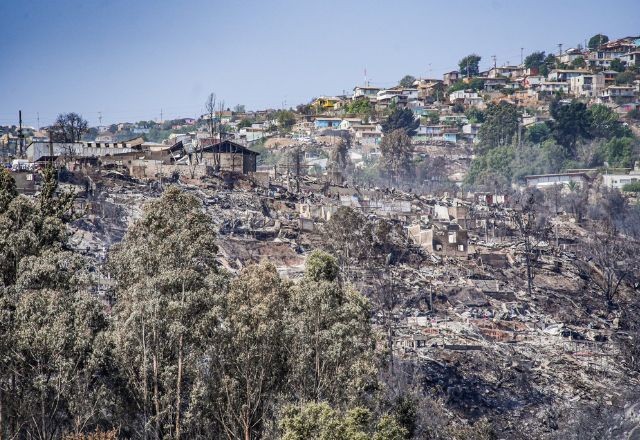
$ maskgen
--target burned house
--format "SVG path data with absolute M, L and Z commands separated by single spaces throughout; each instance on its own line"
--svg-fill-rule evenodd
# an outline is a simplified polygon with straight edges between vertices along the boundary
M 256 170 L 258 153 L 247 148 L 242 145 L 229 140 L 219 142 L 203 146 L 196 154 L 201 155 L 199 162 L 212 167 L 216 170 L 236 172 L 245 174 L 255 172 Z
M 422 229 L 419 224 L 408 227 L 408 232 L 409 236 L 414 242 L 433 254 L 442 256 L 466 258 L 469 253 L 469 248 L 468 243 L 469 239 L 467 230 L 463 229 L 460 225 L 452 222 L 433 222 L 428 229 Z

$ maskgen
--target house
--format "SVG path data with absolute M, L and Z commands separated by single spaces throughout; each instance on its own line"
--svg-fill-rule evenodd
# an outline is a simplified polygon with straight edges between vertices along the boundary
M 532 76 L 527 76 L 523 81 L 523 86 L 526 88 L 534 88 L 538 86 L 543 82 L 545 81 L 545 77 L 542 75 L 530 75 Z
M 569 83 L 571 93 L 579 97 L 597 97 L 599 92 L 604 88 L 605 82 L 605 76 L 601 73 L 596 74 L 588 74 L 571 77 Z
M 539 175 L 533 175 L 525 176 L 525 179 L 527 186 L 541 188 L 557 185 L 573 185 L 584 186 L 588 184 L 590 180 L 589 176 L 583 172 L 568 172 L 564 173 Z
M 340 103 L 341 99 L 336 97 L 330 97 L 322 96 L 316 99 L 315 99 L 312 105 L 322 110 L 334 110 L 339 103 Z
M 339 124 L 339 128 L 343 130 L 347 130 L 351 128 L 352 126 L 357 125 L 361 125 L 363 122 L 362 118 L 343 118 Z
M 496 78 L 503 77 L 510 78 L 519 76 L 524 73 L 524 68 L 519 66 L 504 66 L 500 67 L 494 67 L 489 70 L 487 77 L 490 78 Z
M 468 236 L 468 232 L 459 225 L 455 223 L 447 222 L 435 222 L 427 229 L 422 229 L 420 225 L 415 225 L 409 226 L 407 230 L 409 236 L 412 241 L 429 252 L 436 255 L 461 258 L 465 258 L 469 255 Z
M 605 87 L 606 86 L 615 85 L 615 81 L 618 74 L 618 72 L 614 70 L 605 70 L 601 72 L 604 76 Z
M 548 81 L 553 82 L 567 82 L 571 78 L 577 76 L 588 74 L 591 72 L 584 69 L 555 69 L 550 71 L 547 77 Z
M 553 93 L 568 93 L 569 89 L 569 84 L 566 82 L 548 81 L 544 81 L 538 86 L 540 92 Z
M 258 153 L 247 148 L 242 145 L 229 140 L 223 141 L 204 146 L 202 149 L 202 164 L 216 168 L 217 166 L 221 170 L 235 172 L 240 172 L 244 174 L 255 172 L 256 168 Z
M 363 145 L 375 145 L 380 143 L 382 138 L 382 132 L 379 126 L 372 124 L 364 124 L 360 125 L 353 125 L 349 128 L 354 134 L 355 142 Z
M 635 97 L 635 91 L 636 91 L 634 86 L 609 86 L 600 92 L 599 97 L 600 102 L 607 103 L 607 102 L 624 103 L 628 103 L 633 101 Z
M 584 54 L 581 48 L 570 48 L 561 54 L 559 58 L 560 63 L 567 64 L 571 64 L 575 60 L 581 57 L 585 58 Z
M 435 95 L 439 85 L 443 83 L 443 80 L 433 79 L 419 79 L 414 82 L 414 86 L 416 86 L 418 93 L 418 99 L 424 99 Z
M 360 97 L 365 97 L 370 99 L 375 100 L 377 93 L 382 89 L 380 88 L 367 85 L 365 86 L 356 86 L 353 91 L 352 99 L 357 99 Z
M 500 90 L 506 86 L 508 79 L 504 77 L 497 77 L 495 78 L 489 78 L 485 79 L 484 84 L 484 90 L 488 92 L 496 91 Z
M 27 158 L 32 162 L 37 162 L 43 157 L 100 157 L 132 152 L 141 150 L 141 146 L 143 143 L 143 138 L 136 138 L 128 141 L 108 143 L 95 141 L 91 142 L 62 143 L 60 142 L 33 142 L 28 145 L 26 151 Z
M 469 89 L 470 90 L 460 90 L 452 92 L 449 96 L 449 100 L 452 104 L 457 102 L 469 105 L 475 104 L 476 105 L 483 102 L 482 98 L 475 92 Z
M 602 174 L 602 184 L 609 188 L 615 188 L 621 190 L 627 184 L 636 182 L 640 182 L 640 166 L 637 161 L 634 168 L 629 174 Z
M 342 122 L 342 118 L 324 117 L 317 117 L 314 122 L 314 123 L 316 129 L 333 128 L 338 128 Z
M 634 50 L 632 51 L 624 54 L 620 56 L 620 60 L 628 66 L 640 66 L 640 50 Z
M 452 71 L 443 74 L 443 81 L 446 86 L 449 86 L 456 82 L 460 79 L 460 72 L 458 71 Z
M 471 142 L 475 142 L 477 138 L 479 131 L 480 128 L 482 124 L 478 123 L 467 123 L 469 124 L 465 124 L 462 128 L 462 133 L 463 135 L 467 140 Z
M 588 57 L 588 61 L 592 66 L 597 67 L 609 68 L 613 59 L 620 59 L 627 53 L 637 50 L 638 45 L 637 42 L 638 37 L 626 37 L 621 39 L 610 41 L 599 46 L 596 50 L 589 52 Z

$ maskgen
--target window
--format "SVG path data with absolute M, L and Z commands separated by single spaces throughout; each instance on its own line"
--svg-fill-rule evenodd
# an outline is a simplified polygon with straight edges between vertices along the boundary
M 458 246 L 458 251 L 463 252 L 464 252 L 465 248 L 464 250 L 464 246 L 465 245 L 461 244 L 459 245 Z
M 448 239 L 449 243 L 451 244 L 455 244 L 457 241 L 457 233 L 455 232 L 449 232 Z

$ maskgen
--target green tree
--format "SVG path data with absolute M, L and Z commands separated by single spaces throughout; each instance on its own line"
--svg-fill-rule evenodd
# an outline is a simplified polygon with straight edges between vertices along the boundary
M 299 284 L 292 289 L 290 315 L 292 340 L 289 347 L 292 354 L 290 361 L 291 382 L 293 386 L 293 395 L 304 401 L 324 401 L 337 403 L 350 401 L 356 398 L 374 381 L 375 369 L 372 360 L 373 342 L 369 320 L 369 303 L 361 294 L 347 288 L 338 281 L 338 264 L 335 258 L 323 252 L 314 251 L 307 260 L 305 276 Z
M 618 72 L 622 72 L 625 70 L 625 66 L 620 59 L 616 58 L 612 60 L 610 64 L 610 69 L 614 70 Z
M 243 119 L 239 122 L 237 127 L 240 129 L 242 128 L 251 127 L 252 123 L 253 122 L 249 119 L 245 119 L 247 118 Z
M 538 52 L 534 52 L 528 55 L 524 60 L 525 68 L 532 69 L 539 69 L 544 64 L 545 60 L 545 51 L 540 51 Z
M 571 67 L 575 69 L 581 68 L 585 68 L 587 65 L 585 60 L 584 57 L 580 56 L 579 56 L 572 60 L 571 63 Z
M 4 170 L 0 174 L 0 353 L 0 438 L 56 438 L 67 432 L 95 425 L 99 420 L 98 401 L 103 409 L 109 411 L 109 399 L 102 380 L 98 377 L 100 358 L 93 347 L 107 325 L 102 309 L 96 298 L 88 294 L 89 274 L 85 260 L 69 250 L 66 223 L 75 217 L 69 213 L 74 197 L 57 191 L 56 173 L 51 168 L 44 171 L 42 192 L 37 201 L 17 194 L 13 178 Z
M 287 131 L 292 128 L 296 121 L 294 113 L 290 111 L 286 110 L 280 110 L 277 114 L 277 122 L 279 126 L 283 129 Z
M 465 113 L 465 115 L 470 123 L 483 123 L 485 120 L 485 113 L 481 110 L 475 107 L 470 107 Z
M 410 176 L 412 172 L 413 146 L 410 138 L 404 129 L 399 128 L 385 135 L 380 145 L 380 151 L 382 156 L 380 162 L 380 167 L 390 178 L 395 180 Z
M 588 111 L 588 120 L 590 127 L 590 133 L 593 137 L 611 139 L 609 138 L 617 137 L 630 136 L 631 132 L 627 127 L 623 125 L 618 116 L 611 108 L 601 104 L 595 104 L 590 107 Z
M 394 131 L 401 129 L 409 136 L 414 136 L 420 123 L 419 119 L 416 119 L 413 113 L 410 109 L 398 109 L 393 110 L 393 111 L 381 125 L 384 134 L 388 134 Z
M 589 39 L 588 43 L 588 47 L 590 50 L 594 50 L 598 48 L 600 46 L 608 42 L 609 41 L 609 37 L 603 34 L 596 34 Z
M 603 156 L 609 165 L 613 167 L 628 167 L 633 165 L 633 158 L 634 148 L 636 145 L 635 139 L 628 137 L 621 137 L 623 138 L 614 137 L 604 144 L 602 146 L 602 150 Z
M 615 81 L 617 85 L 626 85 L 630 84 L 634 81 L 636 76 L 634 72 L 630 71 L 623 71 L 625 72 L 621 72 L 616 75 Z
M 550 112 L 553 119 L 549 124 L 554 137 L 558 143 L 564 147 L 569 158 L 576 158 L 576 145 L 579 140 L 583 139 L 587 139 L 591 138 L 589 113 L 585 104 L 574 100 L 569 104 L 563 105 L 558 100 L 554 100 L 550 105 Z
M 477 76 L 479 73 L 479 63 L 481 60 L 481 56 L 474 54 L 470 54 L 461 59 L 458 64 L 461 77 L 462 76 Z
M 524 137 L 528 141 L 534 144 L 539 144 L 546 140 L 551 136 L 551 132 L 549 128 L 546 124 L 541 123 L 531 125 L 526 129 Z
M 510 144 L 517 133 L 519 124 L 519 113 L 517 107 L 513 104 L 503 101 L 498 104 L 489 104 L 485 112 L 485 120 L 478 133 L 481 149 L 485 151 L 493 148 Z
M 382 415 L 377 421 L 369 410 L 359 407 L 353 408 L 342 414 L 325 403 L 308 403 L 303 405 L 286 407 L 279 421 L 279 425 L 283 440 L 363 440 L 371 439 L 376 440 L 403 440 L 407 438 L 407 431 L 391 415 Z
M 259 437 L 266 421 L 272 404 L 280 393 L 285 391 L 287 380 L 286 368 L 290 334 L 286 329 L 285 314 L 288 307 L 289 293 L 286 283 L 282 281 L 273 265 L 263 264 L 245 269 L 238 277 L 233 280 L 221 306 L 224 317 L 212 345 L 206 353 L 206 359 L 210 359 L 206 367 L 209 381 L 215 418 L 223 428 L 225 436 L 229 438 L 241 438 L 248 440 Z
M 131 226 L 123 241 L 114 247 L 109 259 L 109 266 L 116 282 L 113 337 L 114 353 L 134 401 L 142 414 L 141 426 L 133 428 L 138 436 L 181 437 L 185 412 L 190 411 L 192 385 L 202 348 L 198 330 L 214 323 L 216 319 L 216 296 L 210 294 L 211 286 L 223 283 L 217 280 L 215 228 L 210 217 L 203 213 L 200 200 L 171 186 L 160 198 L 147 204 L 141 219 Z
M 14 179 L 6 168 L 2 167 L 4 168 L 0 168 L 0 213 L 4 212 L 8 207 L 11 201 L 17 197 L 18 195 L 17 187 Z
M 347 105 L 346 109 L 346 113 L 352 115 L 358 115 L 364 117 L 370 117 L 373 112 L 373 108 L 369 99 L 365 97 L 353 100 Z
M 416 80 L 417 79 L 413 76 L 409 75 L 405 75 L 399 82 L 398 86 L 405 88 L 412 88 L 413 84 Z

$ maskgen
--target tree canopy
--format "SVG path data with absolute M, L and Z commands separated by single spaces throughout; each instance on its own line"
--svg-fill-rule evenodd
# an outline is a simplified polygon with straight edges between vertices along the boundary
M 480 140 L 481 148 L 484 150 L 509 144 L 517 133 L 519 121 L 519 113 L 517 107 L 513 104 L 503 101 L 498 104 L 489 104 L 484 114 L 485 121 L 480 128 L 478 135 Z
M 416 134 L 416 131 L 420 123 L 419 119 L 416 119 L 413 112 L 409 109 L 396 108 L 381 124 L 383 133 L 387 134 L 400 129 L 404 131 L 408 136 L 412 136 Z
M 71 143 L 80 141 L 83 134 L 87 131 L 88 125 L 87 121 L 82 118 L 79 114 L 71 112 L 73 113 L 59 114 L 55 122 L 51 128 L 51 134 L 53 141 L 58 142 Z
M 479 74 L 479 63 L 481 60 L 481 56 L 474 54 L 470 54 L 461 59 L 458 64 L 461 77 L 462 76 L 475 76 Z
M 537 51 L 539 52 L 534 52 L 530 54 L 524 59 L 524 63 L 525 67 L 531 69 L 535 68 L 538 69 L 544 64 L 545 60 L 545 51 Z
M 603 44 L 607 43 L 609 41 L 609 37 L 603 34 L 596 34 L 590 38 L 588 42 L 588 48 L 592 50 L 596 49 Z
M 399 82 L 399 87 L 409 88 L 413 87 L 413 83 L 417 80 L 414 76 L 409 75 L 405 75 Z

